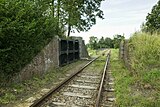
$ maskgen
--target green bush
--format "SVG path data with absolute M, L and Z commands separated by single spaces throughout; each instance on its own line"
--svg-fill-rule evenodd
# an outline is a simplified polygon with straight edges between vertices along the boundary
M 160 66 L 160 35 L 156 34 L 152 35 L 145 33 L 136 33 L 133 35 L 134 36 L 130 38 L 129 43 L 129 51 L 131 64 L 133 69 L 142 69 L 140 70 L 146 69 L 148 70 L 154 68 L 159 68 Z
M 49 5 L 47 2 L 41 1 L 35 2 L 32 0 L 25 0 L 21 1 L 17 0 L 1 0 L 0 3 L 0 77 L 1 79 L 5 77 L 8 78 L 21 70 L 25 65 L 29 63 L 38 52 L 54 37 L 56 30 L 56 25 L 55 27 L 56 19 L 52 17 L 48 11 L 49 9 Z

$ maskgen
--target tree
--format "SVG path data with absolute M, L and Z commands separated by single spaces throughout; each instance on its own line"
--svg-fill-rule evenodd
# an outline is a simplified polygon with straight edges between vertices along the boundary
M 105 42 L 104 37 L 101 37 L 101 38 L 98 43 L 98 47 L 101 48 L 105 48 L 106 46 L 105 47 Z
M 98 43 L 98 47 L 101 48 L 113 48 L 113 46 L 112 39 L 108 37 L 105 38 L 105 40 L 103 36 L 99 41 Z
M 158 2 L 155 6 L 154 5 L 150 14 L 149 12 L 146 18 L 146 23 L 144 24 L 142 24 L 142 31 L 154 33 L 153 32 L 157 31 L 155 32 L 160 32 L 160 1 L 158 1 Z
M 106 48 L 113 48 L 114 47 L 112 41 L 112 39 L 108 37 L 107 38 L 106 36 L 105 41 Z
M 97 49 L 98 47 L 98 38 L 93 36 L 91 36 L 89 40 L 89 47 L 92 49 Z
M 30 62 L 35 55 L 54 37 L 54 35 L 58 35 L 56 33 L 56 26 L 55 22 L 57 21 L 56 19 L 52 17 L 52 13 L 50 9 L 50 4 L 51 0 L 4 0 L 0 0 L 0 72 L 0 79 L 1 77 L 2 76 L 7 77 L 14 74 L 15 73 L 20 71 L 24 66 Z
M 114 48 L 119 48 L 120 42 L 125 39 L 125 37 L 121 35 L 115 35 L 113 40 Z
M 100 10 L 100 7 L 101 3 L 103 0 L 61 0 L 60 7 L 61 12 L 59 17 L 61 25 L 64 26 L 66 26 L 68 29 L 68 37 L 70 34 L 71 30 L 77 30 L 78 32 L 83 31 L 88 31 L 92 26 L 96 24 L 96 19 L 97 17 L 103 19 L 103 12 L 104 11 Z
M 125 39 L 125 37 L 121 35 L 118 35 L 118 34 L 114 36 L 114 39 L 112 39 L 108 37 L 107 36 L 104 40 L 104 37 L 101 37 L 101 39 L 99 41 L 97 37 L 91 36 L 89 40 L 89 44 L 87 44 L 87 48 L 88 47 L 92 49 L 105 48 L 119 48 L 120 42 Z
M 0 70 L 3 72 L 0 72 L 0 78 L 2 77 L 1 73 L 4 73 L 4 75 L 12 74 L 21 70 L 25 65 L 29 63 L 32 59 L 50 40 L 56 35 L 60 36 L 64 34 L 65 28 L 68 28 L 68 37 L 70 34 L 71 30 L 75 29 L 78 31 L 86 31 L 90 29 L 96 22 L 97 17 L 103 19 L 103 13 L 100 9 L 100 5 L 103 0 L 0 0 L 0 62 Z M 95 45 L 92 47 L 97 48 L 97 45 Z M 95 44 L 98 44 L 96 39 Z
M 70 1 L 66 0 L 62 0 L 63 4 L 62 6 L 63 12 L 63 16 L 62 14 L 63 19 L 62 22 L 63 24 L 62 25 L 67 27 L 68 28 L 68 32 L 67 36 L 69 36 L 71 31 L 74 26 L 76 26 L 77 22 L 78 23 L 81 16 L 79 9 L 79 8 L 83 6 L 82 1 L 83 0 L 68 0 Z

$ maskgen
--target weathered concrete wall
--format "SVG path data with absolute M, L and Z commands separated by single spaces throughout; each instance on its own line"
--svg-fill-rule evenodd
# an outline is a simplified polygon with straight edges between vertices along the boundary
M 119 49 L 119 58 L 122 59 L 123 59 L 124 55 L 124 41 L 121 41 Z
M 88 53 L 86 45 L 85 47 L 85 42 L 86 41 L 82 40 L 82 50 L 81 48 L 82 52 L 81 50 L 81 56 L 79 57 L 84 58 L 89 58 L 89 54 Z
M 130 68 L 130 63 L 129 52 L 128 43 L 129 45 L 128 40 L 124 40 L 126 41 L 122 41 L 120 45 L 119 54 L 119 58 L 124 61 L 125 65 L 129 70 Z
M 34 76 L 37 75 L 35 76 L 40 76 L 47 72 L 50 68 L 58 67 L 59 65 L 59 38 L 54 38 L 38 55 L 32 60 L 30 64 L 26 65 L 19 73 L 15 74 L 15 77 L 14 75 L 10 82 L 12 83 L 19 82 L 29 79 Z M 88 58 L 89 56 L 84 42 L 81 37 L 73 37 L 73 39 L 75 39 L 79 41 L 80 58 Z
M 74 39 L 79 41 L 79 46 L 80 54 L 80 58 L 89 58 L 88 52 L 86 47 L 85 44 L 84 39 L 83 41 L 82 37 L 71 37 Z
M 54 38 L 38 55 L 32 60 L 30 64 L 26 65 L 22 70 L 23 71 L 21 71 L 14 76 L 11 81 L 12 83 L 15 82 L 20 82 L 28 79 L 34 76 L 34 75 L 38 75 L 39 76 L 45 73 L 52 67 L 58 67 L 58 53 L 59 55 L 58 46 L 59 48 L 58 43 L 58 38 Z

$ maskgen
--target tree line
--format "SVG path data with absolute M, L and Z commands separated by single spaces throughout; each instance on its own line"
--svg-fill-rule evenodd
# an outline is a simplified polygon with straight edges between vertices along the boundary
M 99 40 L 97 37 L 93 36 L 90 37 L 89 42 L 87 45 L 88 48 L 94 49 L 109 48 L 119 48 L 120 42 L 125 39 L 124 35 L 117 35 L 119 34 L 113 36 L 115 37 L 112 39 L 108 37 L 104 38 L 103 35 Z

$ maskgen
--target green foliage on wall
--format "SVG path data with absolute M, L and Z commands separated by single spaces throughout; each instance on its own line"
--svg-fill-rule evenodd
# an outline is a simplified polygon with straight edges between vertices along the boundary
M 39 2 L 35 2 L 30 0 L 22 0 L 24 1 L 15 0 L 9 1 L 11 0 L 1 0 L 0 3 L 0 71 L 0 76 L 3 77 L 8 77 L 21 70 L 26 64 L 30 62 L 33 58 L 56 34 L 56 24 L 55 26 L 56 19 L 52 17 L 51 16 L 48 12 L 48 5 L 43 1 Z

